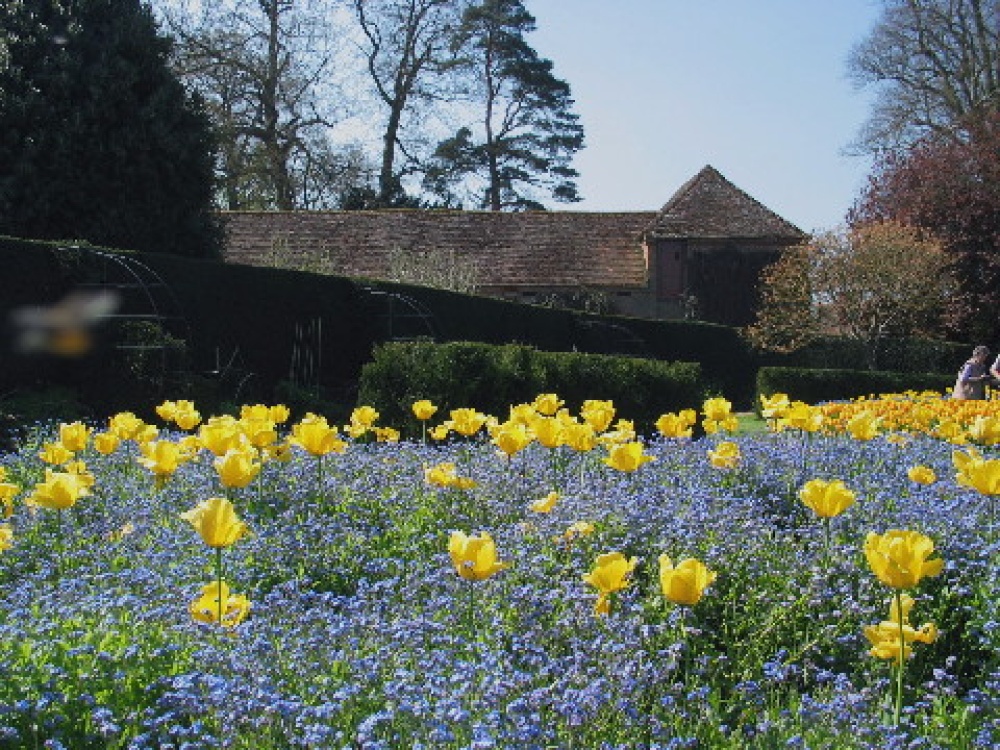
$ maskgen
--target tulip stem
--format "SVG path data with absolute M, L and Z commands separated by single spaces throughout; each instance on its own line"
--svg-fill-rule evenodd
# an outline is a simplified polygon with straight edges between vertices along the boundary
M 899 653 L 897 669 L 896 699 L 895 702 L 894 723 L 897 727 L 900 722 L 903 697 L 905 654 L 904 622 L 902 602 L 902 594 L 900 589 L 895 590 L 896 614 L 898 619 L 899 635 Z
M 217 585 L 217 591 L 218 621 L 220 628 L 223 624 L 223 613 L 224 605 L 222 600 L 223 568 L 223 563 L 222 558 L 223 548 L 220 546 L 215 548 L 215 561 Z
M 831 530 L 832 519 L 828 517 L 824 519 L 825 543 L 825 555 L 827 563 L 831 560 L 832 544 L 832 528 Z

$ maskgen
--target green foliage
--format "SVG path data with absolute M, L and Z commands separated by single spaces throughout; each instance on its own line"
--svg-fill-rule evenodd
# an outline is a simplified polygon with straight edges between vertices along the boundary
M 932 373 L 906 373 L 882 371 L 838 369 L 814 369 L 783 367 L 764 367 L 759 370 L 757 376 L 757 389 L 759 394 L 766 395 L 785 392 L 791 399 L 813 404 L 825 401 L 850 399 L 861 395 L 930 390 L 941 391 L 952 385 L 952 378 Z
M 78 615 L 50 619 L 37 606 L 32 616 L 38 624 L 37 638 L 29 642 L 0 641 L 0 659 L 4 664 L 5 678 L 0 684 L 0 705 L 13 706 L 17 701 L 34 700 L 48 694 L 47 708 L 29 719 L 22 715 L 13 728 L 21 735 L 17 745 L 8 745 L 0 738 L 0 748 L 25 747 L 20 742 L 33 738 L 38 746 L 59 726 L 63 737 L 74 749 L 124 747 L 126 743 L 111 744 L 97 718 L 104 711 L 126 726 L 126 735 L 135 733 L 145 708 L 154 705 L 165 689 L 164 680 L 185 670 L 191 665 L 193 648 L 177 646 L 175 636 L 163 628 L 133 621 L 127 612 L 117 611 L 99 615 Z
M 0 74 L 0 232 L 40 238 L 72 238 L 136 250 L 165 252 L 191 256 L 217 256 L 222 232 L 211 207 L 214 143 L 210 124 L 199 102 L 189 98 L 166 64 L 171 44 L 158 33 L 150 9 L 138 0 L 39 0 L 29 3 L 13 2 L 0 5 L 0 31 L 5 55 Z
M 620 415 L 649 427 L 661 413 L 682 409 L 703 399 L 699 365 L 695 363 L 672 363 L 605 355 L 541 351 L 525 346 L 458 342 L 438 345 L 430 343 L 397 343 L 378 346 L 371 362 L 363 366 L 359 388 L 359 403 L 378 404 L 383 424 L 416 425 L 409 408 L 415 400 L 430 399 L 443 411 L 470 406 L 504 419 L 510 406 L 531 401 L 541 392 L 556 392 L 571 410 L 577 410 L 585 399 L 613 400 Z

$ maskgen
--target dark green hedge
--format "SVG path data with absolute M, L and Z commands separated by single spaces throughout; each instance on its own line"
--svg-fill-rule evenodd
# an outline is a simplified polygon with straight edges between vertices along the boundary
M 815 369 L 780 367 L 763 367 L 757 372 L 757 394 L 770 396 L 776 393 L 785 393 L 792 399 L 814 404 L 826 401 L 842 400 L 865 396 L 927 390 L 944 391 L 953 385 L 953 377 L 932 373 L 906 373 L 883 371 L 836 369 Z
M 667 362 L 606 355 L 540 351 L 529 346 L 455 342 L 444 344 L 414 342 L 379 345 L 372 360 L 362 368 L 358 402 L 373 405 L 380 411 L 382 423 L 413 430 L 417 427 L 409 408 L 415 400 L 429 399 L 438 405 L 443 418 L 453 408 L 472 407 L 505 420 L 511 405 L 532 401 L 539 393 L 554 392 L 564 399 L 567 407 L 576 413 L 585 399 L 612 399 L 620 417 L 636 420 L 637 426 L 648 429 L 661 413 L 700 406 L 704 396 L 700 367 L 697 363 Z
M 735 328 L 689 321 L 664 321 L 600 316 L 453 293 L 443 290 L 167 256 L 120 253 L 148 265 L 163 281 L 181 322 L 164 333 L 184 342 L 183 357 L 191 377 L 166 379 L 161 394 L 149 379 L 127 385 L 102 377 L 103 393 L 144 399 L 199 397 L 213 389 L 233 401 L 278 399 L 292 394 L 303 407 L 348 409 L 355 401 L 355 388 L 362 366 L 371 359 L 374 344 L 392 338 L 519 344 L 550 352 L 582 352 L 677 362 L 699 362 L 706 394 L 726 396 L 739 410 L 753 407 L 758 366 L 864 369 L 864 352 L 853 342 L 831 339 L 790 355 L 763 355 L 751 352 Z M 96 267 L 86 253 L 63 249 L 63 244 L 0 238 L 0 314 L 22 306 L 54 303 L 75 285 L 92 279 Z M 0 372 L 0 393 L 48 382 L 77 388 L 94 380 L 109 361 L 83 363 L 6 357 Z M 890 370 L 953 373 L 968 355 L 970 347 L 935 341 L 903 340 L 888 343 Z M 318 323 L 323 333 L 297 341 L 296 332 Z M 478 377 L 460 362 L 456 366 L 474 381 Z M 516 378 L 535 378 L 518 365 Z M 492 385 L 501 393 L 506 386 Z

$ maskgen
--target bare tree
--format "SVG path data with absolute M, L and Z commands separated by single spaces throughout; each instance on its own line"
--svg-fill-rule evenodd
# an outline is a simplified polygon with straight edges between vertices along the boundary
M 877 97 L 872 114 L 860 134 L 856 145 L 863 151 L 891 150 L 908 146 L 929 133 L 947 133 L 951 127 L 1000 108 L 1000 0 L 885 0 L 883 15 L 867 38 L 854 48 L 848 62 L 849 70 L 857 85 L 877 87 Z
M 226 208 L 270 208 L 287 209 L 331 205 L 363 168 L 358 149 L 339 152 L 333 147 L 328 134 L 335 121 L 333 96 L 329 87 L 338 36 L 333 29 L 328 4 L 314 0 L 237 0 L 227 4 L 193 3 L 189 0 L 175 0 L 162 6 L 162 13 L 178 41 L 176 67 L 183 79 L 207 100 L 217 125 L 222 146 L 219 170 Z
M 406 116 L 418 100 L 431 100 L 440 95 L 441 74 L 454 67 L 454 54 L 451 50 L 453 31 L 459 23 L 466 0 L 352 0 L 356 18 L 363 35 L 362 52 L 379 100 L 388 109 L 382 132 L 382 150 L 378 182 L 378 204 L 384 206 L 397 204 L 402 197 L 401 178 L 405 172 L 397 163 L 398 153 L 413 161 L 415 156 L 407 152 L 402 136 Z

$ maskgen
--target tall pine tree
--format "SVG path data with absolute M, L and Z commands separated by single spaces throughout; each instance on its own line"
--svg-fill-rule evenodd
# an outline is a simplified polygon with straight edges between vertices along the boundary
M 478 112 L 478 125 L 463 128 L 439 144 L 425 179 L 425 188 L 451 203 L 465 203 L 467 195 L 476 207 L 499 211 L 542 208 L 542 199 L 547 196 L 561 202 L 579 201 L 575 178 L 579 175 L 571 165 L 572 156 L 585 144 L 583 130 L 573 109 L 570 85 L 553 74 L 551 61 L 539 57 L 524 37 L 535 28 L 535 20 L 520 0 L 484 0 L 467 10 L 455 40 L 469 75 L 471 97 Z
M 159 35 L 150 9 L 138 0 L 6 0 L 0 7 L 0 233 L 31 238 L 78 239 L 112 247 L 203 257 L 218 256 L 222 231 L 212 210 L 214 141 L 209 121 L 198 101 L 190 98 L 166 65 L 171 41 Z

